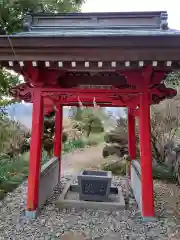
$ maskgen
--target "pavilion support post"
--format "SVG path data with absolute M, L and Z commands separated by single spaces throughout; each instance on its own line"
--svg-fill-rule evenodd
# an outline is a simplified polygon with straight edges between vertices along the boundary
M 135 120 L 135 116 L 133 114 L 133 109 L 129 107 L 128 110 L 128 145 L 130 160 L 131 161 L 136 159 L 136 139 Z M 129 171 L 129 178 L 131 175 L 131 164 L 130 162 Z
M 43 123 L 43 98 L 40 93 L 36 92 L 34 92 L 33 97 L 33 101 L 32 122 L 32 130 L 31 137 L 30 150 L 29 169 L 28 186 L 27 207 L 26 216 L 30 218 L 36 218 L 36 217 L 38 210 L 39 193 L 40 173 L 41 162 L 42 152 L 42 145 Z
M 129 107 L 128 110 L 128 143 L 129 153 L 131 160 L 137 159 L 136 158 L 136 138 L 135 121 L 135 116 L 133 114 L 133 109 Z
M 140 143 L 140 152 L 141 160 L 140 158 L 141 170 L 141 208 L 142 216 L 144 221 L 152 221 L 156 220 L 155 216 L 154 207 L 153 186 L 152 164 L 152 158 L 151 139 L 150 118 L 149 96 L 148 91 L 146 91 L 141 95 L 140 96 L 140 108 L 139 121 Z
M 59 162 L 59 174 L 58 181 L 60 181 L 61 171 L 61 162 L 62 146 L 62 141 L 63 125 L 63 107 L 64 106 L 60 105 L 56 107 L 55 120 L 55 131 L 54 148 L 54 156 L 58 158 Z

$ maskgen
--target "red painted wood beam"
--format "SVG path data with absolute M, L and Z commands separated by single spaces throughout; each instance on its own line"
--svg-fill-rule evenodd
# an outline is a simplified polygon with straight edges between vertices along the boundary
M 114 103 L 110 104 L 112 103 L 104 104 L 102 104 L 101 102 L 101 104 L 97 102 L 97 105 L 101 107 L 127 107 L 127 105 L 123 104 L 119 104 L 121 103 L 118 104 Z M 79 103 L 66 103 L 64 104 L 62 105 L 64 106 L 79 106 Z M 83 103 L 83 106 L 92 107 L 94 107 L 94 104 L 90 103 Z
M 41 93 L 45 96 L 50 94 L 48 93 L 55 93 L 61 95 L 65 94 L 66 95 L 74 94 L 76 95 L 80 94 L 84 94 L 84 96 L 88 96 L 85 94 L 89 94 L 93 97 L 94 96 L 101 96 L 104 94 L 109 95 L 107 96 L 114 94 L 122 94 L 126 95 L 127 94 L 131 94 L 131 95 L 139 93 L 139 91 L 138 90 L 130 89 L 90 89 L 70 88 L 66 88 L 66 89 L 55 87 L 57 88 L 37 88 L 32 91 L 34 91 L 43 92 Z
M 142 74 L 143 69 L 139 70 L 141 71 L 133 70 L 135 71 L 124 71 L 123 74 L 126 78 L 129 85 L 132 86 L 137 87 L 135 88 L 139 90 L 138 91 L 142 90 L 143 75 Z
M 145 89 L 146 90 L 149 85 L 151 85 L 153 70 L 153 69 L 151 65 L 147 65 L 149 66 L 144 67 L 143 74 L 143 80 L 142 85 L 144 90 Z
M 152 73 L 151 85 L 158 84 L 163 80 L 166 74 L 166 72 L 164 71 L 156 71 Z
M 133 109 L 132 111 L 132 115 L 135 117 L 139 117 L 140 112 L 139 109 Z
M 121 75 L 111 76 L 107 74 L 106 76 L 101 75 L 87 76 L 79 74 L 80 75 L 68 76 L 68 75 L 58 78 L 58 83 L 59 87 L 68 88 L 78 87 L 80 85 L 94 85 L 94 84 L 98 86 L 99 85 L 107 85 L 107 87 L 110 86 L 113 88 L 120 88 L 125 86 L 126 84 L 127 86 L 126 80 L 123 75 Z M 49 85 L 51 85 L 51 82 L 49 82 Z
M 106 103 L 120 105 L 125 105 L 127 104 L 120 99 L 116 100 L 116 98 L 112 97 L 100 96 L 102 97 L 81 97 L 81 94 L 80 97 L 76 96 L 77 97 L 68 97 L 68 99 L 60 100 L 58 101 L 64 104 L 73 103 L 78 103 L 79 101 L 83 103 L 92 104 L 93 104 L 94 99 L 96 101 L 94 102 L 101 104 Z M 53 101 L 53 96 L 52 98 L 52 103 Z
M 60 181 L 61 171 L 61 162 L 62 146 L 62 141 L 63 125 L 63 109 L 62 105 L 56 105 L 55 118 L 55 130 L 54 147 L 54 156 L 58 158 L 59 162 L 59 171 L 58 182 Z
M 131 160 L 135 160 L 136 158 L 136 138 L 135 121 L 135 116 L 133 116 L 133 108 L 132 110 L 129 106 L 128 111 L 128 143 L 129 155 L 131 159 Z M 130 173 L 131 167 L 130 165 L 129 170 L 129 176 L 131 176 L 131 171 Z
M 31 135 L 30 152 L 29 168 L 28 187 L 27 208 L 28 211 L 36 211 L 38 207 L 39 189 L 40 169 L 41 158 L 42 148 L 42 143 L 43 123 L 43 101 L 42 96 L 37 93 L 39 92 L 36 92 L 33 97 L 33 101 L 32 122 L 32 131 Z
M 44 97 L 45 105 L 47 102 L 51 102 L 51 104 L 57 103 L 58 101 L 62 103 L 64 105 L 78 104 L 79 101 L 83 103 L 84 104 L 90 105 L 92 104 L 94 100 L 100 105 L 106 103 L 108 106 L 108 104 L 116 106 L 131 106 L 132 108 L 136 108 L 136 107 L 139 102 L 139 94 L 129 95 L 130 96 L 126 95 L 120 96 L 120 94 L 116 95 L 113 94 L 108 96 L 108 94 L 101 94 L 95 97 L 93 95 L 89 94 L 80 94 L 78 95 L 72 94 L 72 96 L 68 96 L 67 98 L 58 100 L 57 97 L 55 99 L 54 95 Z
M 135 125 L 135 118 L 132 113 L 133 113 L 133 109 L 129 108 L 128 109 L 128 138 L 129 152 L 131 159 L 132 160 L 136 159 L 136 140 Z
M 140 97 L 140 108 L 139 125 L 140 141 L 141 163 L 141 191 L 142 197 L 141 195 L 142 205 L 142 217 L 147 220 L 150 219 L 155 216 L 154 209 L 153 185 L 152 166 L 152 159 L 151 138 L 150 119 L 150 115 L 149 98 L 148 91 L 144 92 Z

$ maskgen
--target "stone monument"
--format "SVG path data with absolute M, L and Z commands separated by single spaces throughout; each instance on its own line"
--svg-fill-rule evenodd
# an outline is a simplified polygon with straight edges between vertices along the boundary
M 103 171 L 87 170 L 83 170 L 78 176 L 79 195 L 79 199 L 81 200 L 92 201 L 108 201 L 109 199 L 110 189 L 111 187 L 112 175 L 110 171 Z

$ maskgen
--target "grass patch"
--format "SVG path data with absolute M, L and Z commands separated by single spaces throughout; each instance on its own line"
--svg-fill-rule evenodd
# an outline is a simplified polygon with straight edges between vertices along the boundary
M 29 171 L 29 151 L 21 156 L 16 157 L 12 159 L 9 158 L 5 156 L 2 156 L 0 159 L 0 166 L 1 164 L 0 171 L 0 200 L 2 200 L 8 192 L 11 192 L 16 188 L 26 179 L 27 179 Z M 45 152 L 43 152 L 42 157 L 42 165 L 46 163 L 48 160 L 48 159 Z
M 104 133 L 100 133 L 98 134 L 90 134 L 89 138 L 87 138 L 85 139 L 86 145 L 91 146 L 96 146 L 102 142 L 104 141 Z
M 67 141 L 67 142 L 63 144 L 63 149 L 62 154 L 68 153 L 73 151 L 75 149 L 84 148 L 86 144 L 85 143 L 83 139 L 77 139 L 79 140 Z
M 27 178 L 28 174 L 28 155 L 27 153 L 23 155 L 15 158 L 13 160 L 8 158 L 9 157 L 1 157 L 0 162 L 1 165 L 0 170 L 0 199 L 3 199 L 6 194 L 7 193 L 12 191 Z
M 75 149 L 80 149 L 85 147 L 86 146 L 96 146 L 102 142 L 103 142 L 104 138 L 104 133 L 99 133 L 101 134 L 92 134 L 87 138 L 83 137 L 77 140 L 69 141 L 65 142 L 63 145 L 63 154 L 71 152 Z

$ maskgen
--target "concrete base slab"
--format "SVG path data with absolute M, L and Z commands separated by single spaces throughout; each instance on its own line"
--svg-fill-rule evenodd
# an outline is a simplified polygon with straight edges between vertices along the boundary
M 71 184 L 72 182 L 71 180 L 66 186 L 59 198 L 56 202 L 56 206 L 60 208 L 66 207 L 75 208 L 87 208 L 99 210 L 114 210 L 125 209 L 125 203 L 123 195 L 121 188 L 113 187 L 110 188 L 110 195 L 108 201 L 106 201 L 100 202 L 79 200 L 79 196 L 78 185 Z
M 30 211 L 26 210 L 25 213 L 25 217 L 26 217 L 30 219 L 36 219 L 38 214 L 38 211 Z

